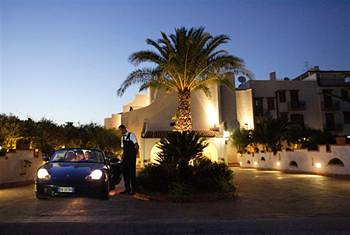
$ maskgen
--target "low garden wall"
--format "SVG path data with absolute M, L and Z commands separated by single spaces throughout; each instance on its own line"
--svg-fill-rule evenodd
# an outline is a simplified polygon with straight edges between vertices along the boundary
M 43 164 L 42 157 L 40 153 L 36 153 L 32 150 L 15 150 L 17 151 L 8 153 L 4 156 L 0 156 L 0 187 L 4 187 L 33 181 L 36 172 L 39 167 Z
M 308 173 L 331 175 L 350 175 L 350 145 L 331 145 L 329 151 L 326 150 L 326 146 L 319 146 L 319 151 L 309 151 L 304 149 L 292 151 L 280 151 L 275 154 L 271 153 L 264 153 L 244 154 L 238 155 L 238 160 L 242 168 L 270 169 L 293 172 Z

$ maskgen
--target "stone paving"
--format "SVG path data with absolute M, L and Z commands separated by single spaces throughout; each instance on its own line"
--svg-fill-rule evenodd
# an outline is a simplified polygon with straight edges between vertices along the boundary
M 235 181 L 239 189 L 238 199 L 207 203 L 187 203 L 186 204 L 146 201 L 139 200 L 125 195 L 115 195 L 108 201 L 102 201 L 97 199 L 80 197 L 76 198 L 56 198 L 42 201 L 36 200 L 33 193 L 34 185 L 9 189 L 0 189 L 0 222 L 7 222 L 130 222 L 162 222 L 221 221 L 248 219 L 319 218 L 345 218 L 350 216 L 350 181 L 322 176 L 298 174 L 287 174 L 274 171 L 262 171 L 234 168 L 235 176 Z

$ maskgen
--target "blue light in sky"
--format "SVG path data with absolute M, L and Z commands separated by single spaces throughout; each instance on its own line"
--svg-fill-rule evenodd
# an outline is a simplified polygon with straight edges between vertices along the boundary
M 319 65 L 321 69 L 350 70 L 350 1 L 226 1 L 185 0 L 181 1 L 142 1 L 80 0 L 0 0 L 0 38 L 1 42 L 0 51 L 1 96 L 0 113 L 12 113 L 22 118 L 30 117 L 37 119 L 45 117 L 60 123 L 68 121 L 86 123 L 91 121 L 103 124 L 103 118 L 121 110 L 121 106 L 132 99 L 138 87 L 128 90 L 123 98 L 116 97 L 116 91 L 121 83 L 134 68 L 128 61 L 129 55 L 137 50 L 146 49 L 145 38 L 159 38 L 159 31 L 170 32 L 177 26 L 205 26 L 207 30 L 213 34 L 229 34 L 233 40 L 225 47 L 231 53 L 245 59 L 247 67 L 255 73 L 257 79 L 266 79 L 270 71 L 276 71 L 279 77 L 292 77 L 304 72 L 306 61 L 309 66 Z

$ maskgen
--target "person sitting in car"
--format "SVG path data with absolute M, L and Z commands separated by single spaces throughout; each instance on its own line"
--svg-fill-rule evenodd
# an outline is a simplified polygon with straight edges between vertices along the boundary
M 96 161 L 97 159 L 95 155 L 90 151 L 86 151 L 85 154 L 85 159 L 89 161 Z
M 65 157 L 66 161 L 76 161 L 76 154 L 74 152 L 70 151 L 68 152 L 67 152 Z
M 76 161 L 82 161 L 86 160 L 84 153 L 82 150 L 79 150 L 75 152 L 76 154 Z

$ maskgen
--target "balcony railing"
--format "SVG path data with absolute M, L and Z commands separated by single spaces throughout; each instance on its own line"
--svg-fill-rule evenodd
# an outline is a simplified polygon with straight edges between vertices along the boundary
M 334 102 L 328 103 L 322 102 L 321 106 L 323 111 L 336 111 L 340 109 L 340 103 L 338 102 Z
M 288 102 L 288 110 L 291 111 L 302 111 L 306 109 L 306 102 L 304 101 L 290 101 L 292 102 Z

